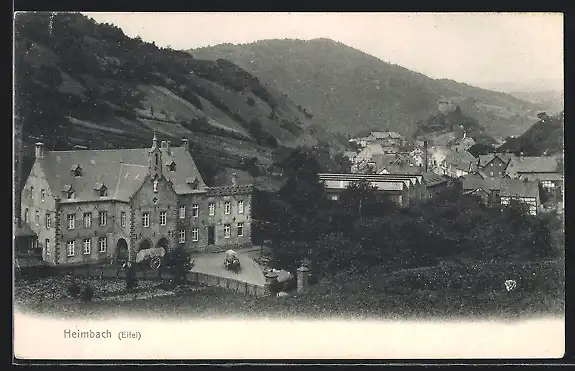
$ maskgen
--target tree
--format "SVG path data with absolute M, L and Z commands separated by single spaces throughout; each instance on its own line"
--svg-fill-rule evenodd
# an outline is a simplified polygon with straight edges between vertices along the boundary
M 174 279 L 174 283 L 177 285 L 182 284 L 186 279 L 186 274 L 192 269 L 193 265 L 190 259 L 190 253 L 180 246 L 175 248 L 175 249 L 168 251 L 164 257 L 164 263 L 168 269 L 172 272 Z

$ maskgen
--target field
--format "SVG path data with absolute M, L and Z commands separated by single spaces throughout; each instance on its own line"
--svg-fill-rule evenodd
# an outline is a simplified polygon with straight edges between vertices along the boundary
M 348 279 L 322 279 L 319 284 L 312 286 L 304 293 L 283 297 L 254 298 L 213 287 L 201 287 L 191 286 L 177 293 L 138 300 L 119 301 L 115 300 L 96 300 L 88 304 L 61 296 L 52 299 L 48 294 L 42 301 L 35 298 L 24 300 L 17 293 L 39 290 L 45 280 L 30 284 L 23 283 L 16 287 L 16 304 L 22 310 L 38 312 L 57 317 L 84 316 L 107 318 L 112 316 L 116 317 L 181 316 L 198 318 L 237 317 L 299 318 L 414 319 L 437 318 L 446 319 L 469 318 L 488 318 L 510 320 L 529 317 L 564 314 L 564 262 L 542 262 L 538 263 L 518 263 L 500 270 L 501 265 L 482 266 L 474 264 L 430 267 L 406 270 L 390 273 L 374 271 L 362 278 Z M 507 291 L 503 283 L 506 278 L 515 279 L 518 286 L 513 290 Z M 63 294 L 65 285 L 51 281 L 59 287 L 56 291 Z

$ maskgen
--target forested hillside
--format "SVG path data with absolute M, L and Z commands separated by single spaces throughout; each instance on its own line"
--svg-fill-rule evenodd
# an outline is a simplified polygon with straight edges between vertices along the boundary
M 41 139 L 49 149 L 140 147 L 150 145 L 154 131 L 161 140 L 171 140 L 177 146 L 183 137 L 189 138 L 193 154 L 206 176 L 213 177 L 227 169 L 246 170 L 265 167 L 272 163 L 273 151 L 284 146 L 316 145 L 319 139 L 336 149 L 343 142 L 322 128 L 326 126 L 305 112 L 304 108 L 236 65 L 225 60 L 212 61 L 196 59 L 186 52 L 172 50 L 127 37 L 120 28 L 107 24 L 99 24 L 84 15 L 73 13 L 46 13 L 19 13 L 15 20 L 15 103 L 16 125 L 22 125 L 27 149 L 34 142 Z

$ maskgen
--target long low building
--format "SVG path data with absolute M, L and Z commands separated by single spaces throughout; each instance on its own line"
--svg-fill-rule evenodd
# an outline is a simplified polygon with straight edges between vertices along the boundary
M 427 187 L 425 179 L 421 174 L 359 174 L 329 173 L 319 173 L 319 179 L 324 182 L 328 196 L 333 200 L 337 200 L 341 192 L 352 183 L 363 180 L 367 181 L 380 192 L 384 193 L 400 206 L 407 206 L 411 201 L 427 199 L 428 195 Z

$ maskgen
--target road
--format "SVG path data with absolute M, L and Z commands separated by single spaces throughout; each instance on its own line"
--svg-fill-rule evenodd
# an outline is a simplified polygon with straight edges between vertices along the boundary
M 257 285 L 265 285 L 265 277 L 262 268 L 247 254 L 252 251 L 248 250 L 244 251 L 237 251 L 237 256 L 240 262 L 241 268 L 237 273 L 224 268 L 224 261 L 225 253 L 196 253 L 192 254 L 191 259 L 194 260 L 195 264 L 191 272 L 199 272 L 237 280 Z

